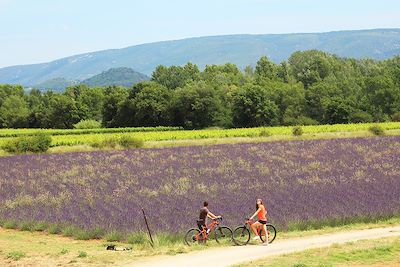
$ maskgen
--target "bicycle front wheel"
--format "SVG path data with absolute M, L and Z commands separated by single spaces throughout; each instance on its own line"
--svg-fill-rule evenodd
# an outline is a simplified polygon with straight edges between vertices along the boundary
M 247 245 L 250 239 L 250 232 L 246 227 L 242 226 L 238 227 L 233 231 L 233 239 L 235 244 L 240 246 Z
M 232 231 L 229 227 L 223 226 L 221 227 L 217 227 L 214 231 L 216 241 L 220 244 L 231 244 L 233 239 L 233 235 Z
M 269 224 L 266 225 L 268 236 L 268 243 L 272 243 L 275 239 L 277 234 L 276 229 L 273 225 Z M 263 241 L 261 242 L 265 242 L 266 238 L 264 231 L 265 230 L 261 230 L 260 233 L 260 239 Z
M 184 240 L 186 245 L 190 246 L 197 243 L 201 243 L 202 242 L 204 238 L 203 238 L 201 233 L 199 229 L 195 228 L 191 228 L 193 229 L 188 230 L 186 234 L 185 235 Z

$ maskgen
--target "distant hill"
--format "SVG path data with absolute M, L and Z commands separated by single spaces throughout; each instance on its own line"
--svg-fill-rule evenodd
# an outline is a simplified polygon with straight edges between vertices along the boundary
M 228 62 L 236 64 L 240 67 L 248 65 L 254 65 L 260 57 L 265 55 L 275 62 L 286 60 L 294 51 L 316 49 L 336 54 L 343 57 L 385 59 L 400 54 L 400 29 L 376 29 L 374 30 L 344 31 L 321 33 L 271 34 L 261 35 L 238 35 L 203 37 L 153 43 L 133 46 L 121 49 L 108 50 L 72 56 L 47 63 L 7 67 L 0 69 L 0 83 L 22 84 L 26 86 L 39 84 L 45 81 L 59 77 L 63 77 L 67 80 L 84 80 L 111 68 L 128 67 L 145 74 L 150 75 L 157 65 L 182 65 L 188 62 L 198 64 L 201 68 L 208 64 L 222 64 Z
M 150 79 L 149 77 L 141 73 L 137 72 L 130 68 L 122 67 L 118 68 L 113 68 L 103 72 L 88 79 L 82 81 L 82 83 L 92 87 L 97 86 L 119 85 L 129 87 L 133 85 L 142 81 L 145 81 Z
M 59 91 L 63 91 L 66 87 L 74 85 L 79 83 L 79 81 L 71 81 L 64 78 L 54 78 L 35 85 L 34 88 L 39 89 L 44 91 L 48 90 Z

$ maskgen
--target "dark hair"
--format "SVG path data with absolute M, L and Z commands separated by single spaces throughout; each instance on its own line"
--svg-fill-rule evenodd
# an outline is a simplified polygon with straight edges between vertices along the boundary
M 208 202 L 206 201 L 204 201 L 203 206 L 206 207 L 208 206 Z
M 257 199 L 256 202 L 256 210 L 258 210 L 259 206 L 257 203 L 259 200 L 263 206 L 264 205 L 262 200 L 261 199 Z

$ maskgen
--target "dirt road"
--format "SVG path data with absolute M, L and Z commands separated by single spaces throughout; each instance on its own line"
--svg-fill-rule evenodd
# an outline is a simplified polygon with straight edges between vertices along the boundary
M 219 248 L 195 252 L 174 256 L 162 256 L 136 262 L 125 266 L 128 267 L 134 267 L 139 266 L 154 267 L 161 266 L 165 267 L 169 266 L 174 267 L 203 267 L 209 265 L 212 261 L 212 266 L 219 267 L 229 266 L 240 263 L 276 255 L 302 251 L 308 249 L 329 246 L 333 244 L 337 244 L 366 239 L 382 238 L 392 236 L 400 236 L 400 226 L 394 226 L 396 227 L 379 228 L 344 232 L 294 239 L 279 241 L 279 237 L 274 243 L 267 246 L 263 245 L 238 247 L 238 246 Z

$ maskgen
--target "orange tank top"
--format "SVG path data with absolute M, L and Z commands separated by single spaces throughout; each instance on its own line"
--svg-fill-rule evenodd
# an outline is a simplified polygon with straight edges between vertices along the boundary
M 259 205 L 259 208 L 262 209 L 258 212 L 257 217 L 258 215 L 258 220 L 267 221 L 266 214 L 266 210 L 264 206 L 265 205 Z

